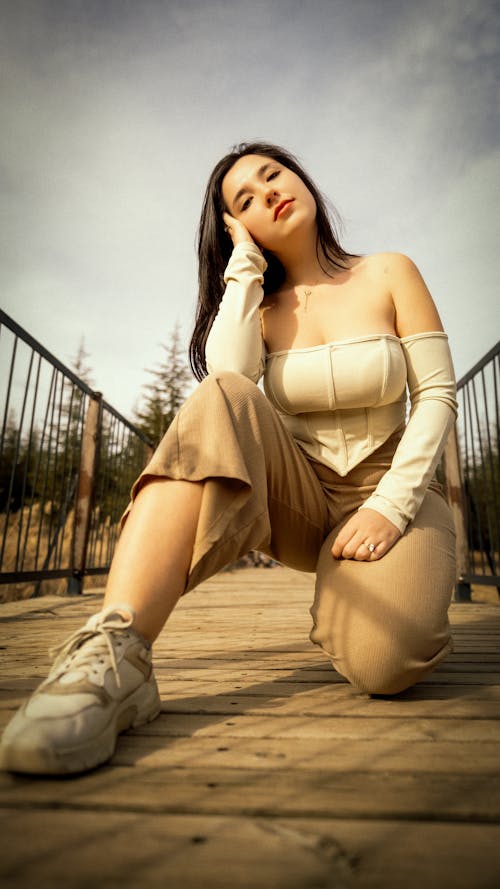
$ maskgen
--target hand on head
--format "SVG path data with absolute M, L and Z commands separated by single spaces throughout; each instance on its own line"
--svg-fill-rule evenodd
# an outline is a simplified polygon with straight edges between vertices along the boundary
M 231 238 L 234 246 L 240 243 L 248 242 L 255 243 L 254 240 L 243 223 L 226 212 L 224 212 L 223 217 L 225 228 Z

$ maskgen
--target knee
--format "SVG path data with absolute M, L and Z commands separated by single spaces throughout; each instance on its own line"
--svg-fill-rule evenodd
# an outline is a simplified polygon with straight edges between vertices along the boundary
M 345 666 L 346 674 L 345 678 L 355 687 L 366 694 L 373 695 L 395 695 L 414 685 L 426 672 L 422 663 L 420 669 L 416 669 L 416 660 L 403 653 L 388 654 L 386 650 L 379 651 L 375 650 L 370 651 L 369 656 L 361 657 L 349 657 Z
M 383 639 L 362 641 L 353 634 L 350 641 L 344 640 L 341 644 L 329 634 L 322 638 L 314 629 L 310 638 L 323 649 L 331 661 L 334 668 L 355 687 L 366 694 L 375 695 L 395 695 L 409 688 L 434 670 L 437 665 L 452 649 L 449 632 L 443 632 L 439 638 L 415 639 L 402 644 L 400 638 L 391 638 L 385 635 Z

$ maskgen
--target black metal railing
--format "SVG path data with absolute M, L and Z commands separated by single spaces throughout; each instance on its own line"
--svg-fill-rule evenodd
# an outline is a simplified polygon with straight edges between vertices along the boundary
M 471 584 L 495 586 L 500 596 L 500 527 L 499 516 L 500 494 L 500 470 L 499 457 L 500 435 L 499 409 L 500 371 L 500 341 L 457 383 L 459 410 L 457 429 L 450 446 L 445 453 L 445 470 L 449 496 L 454 508 L 457 534 L 458 580 L 456 598 L 469 601 Z
M 146 436 L 8 316 L 0 311 L 0 585 L 15 585 L 14 595 L 19 594 L 19 585 L 34 584 L 33 596 L 40 592 L 42 582 L 68 577 L 68 592 L 81 592 L 83 575 L 103 574 L 108 571 L 119 527 L 119 520 L 132 482 L 142 469 L 152 449 Z
M 466 578 L 468 582 L 480 584 L 484 583 L 497 585 L 500 593 L 500 541 L 499 526 L 500 480 L 499 450 L 500 440 L 499 404 L 500 376 L 500 342 L 458 382 L 461 423 L 460 445 L 463 471 L 463 489 L 470 564 L 470 572 Z
M 15 598 L 22 592 L 18 585 L 34 584 L 33 596 L 40 593 L 42 583 L 66 577 L 68 592 L 81 592 L 83 576 L 104 574 L 108 572 L 119 529 L 119 520 L 132 483 L 153 451 L 147 437 L 0 309 L 0 591 L 12 583 Z M 457 531 L 458 573 L 456 599 L 470 600 L 471 583 L 496 586 L 500 595 L 500 541 L 498 507 L 500 500 L 499 423 L 500 342 L 458 382 L 459 420 L 445 451 L 443 471 Z

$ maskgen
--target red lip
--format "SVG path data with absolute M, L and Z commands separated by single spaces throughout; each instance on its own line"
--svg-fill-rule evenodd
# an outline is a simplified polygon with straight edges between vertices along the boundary
M 276 221 L 282 210 L 291 203 L 292 203 L 294 199 L 288 199 L 280 202 L 276 207 L 274 213 L 274 220 Z

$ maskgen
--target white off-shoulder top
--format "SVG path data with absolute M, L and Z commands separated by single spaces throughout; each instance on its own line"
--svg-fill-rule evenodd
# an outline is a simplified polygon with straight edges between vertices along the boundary
M 264 388 L 267 396 L 281 414 L 286 427 L 311 456 L 330 467 L 343 476 L 388 438 L 405 420 L 406 390 L 406 365 L 399 338 L 388 335 L 372 335 L 304 349 L 295 349 L 268 354 L 264 375 Z
M 435 469 L 456 414 L 454 372 L 446 334 L 438 331 L 401 338 L 387 334 L 361 336 L 317 346 L 267 353 L 262 336 L 259 307 L 263 297 L 262 285 L 265 260 L 257 246 L 246 242 L 235 247 L 225 274 L 226 289 L 206 344 L 207 367 L 211 373 L 223 370 L 237 371 L 257 382 L 263 376 L 265 393 L 280 415 L 284 424 L 307 455 L 328 466 L 343 476 L 380 446 L 405 422 L 408 389 L 411 407 L 409 419 L 390 468 L 362 508 L 374 508 L 395 524 L 401 532 L 416 514 Z

